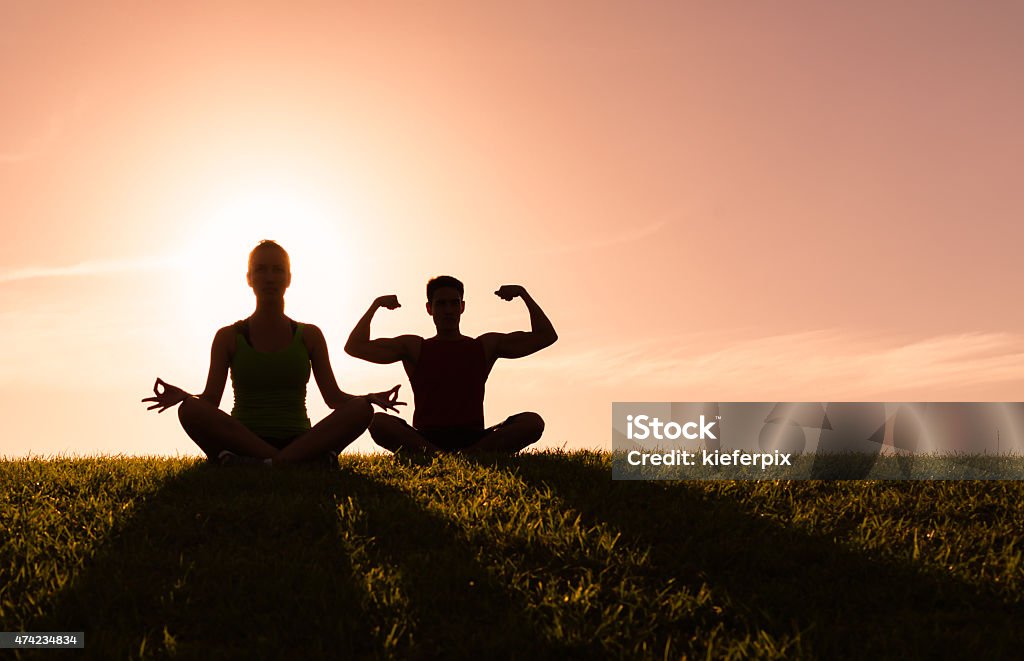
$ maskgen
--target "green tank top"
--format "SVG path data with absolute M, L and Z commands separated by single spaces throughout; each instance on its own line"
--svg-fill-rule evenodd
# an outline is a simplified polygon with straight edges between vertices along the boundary
M 236 348 L 231 364 L 230 372 L 234 394 L 234 405 L 230 415 L 261 437 L 279 439 L 294 437 L 312 428 L 306 409 L 306 388 L 311 372 L 310 359 L 302 338 L 302 324 L 296 328 L 289 347 L 277 352 L 261 352 L 254 349 L 241 331 L 236 333 Z

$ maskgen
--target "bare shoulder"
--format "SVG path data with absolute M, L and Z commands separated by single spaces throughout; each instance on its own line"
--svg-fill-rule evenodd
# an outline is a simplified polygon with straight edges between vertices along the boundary
M 407 359 L 418 360 L 423 339 L 421 336 L 409 334 L 396 336 L 392 338 L 394 343 L 399 349 L 403 360 Z
M 485 358 L 489 364 L 492 364 L 499 355 L 499 347 L 505 335 L 504 333 L 494 332 L 489 332 L 481 335 L 476 338 L 482 345 L 484 350 Z
M 234 348 L 235 338 L 236 332 L 235 325 L 232 324 L 221 328 L 216 333 L 214 339 L 214 346 L 222 346 Z
M 300 323 L 302 331 L 302 338 L 308 352 L 311 354 L 317 353 L 326 348 L 326 340 L 324 335 L 320 328 L 314 324 L 304 323 Z
M 324 338 L 323 332 L 321 330 L 316 324 L 297 322 L 302 329 L 303 335 L 304 337 L 317 338 Z
M 485 348 L 491 349 L 495 348 L 498 344 L 506 335 L 505 333 L 493 332 L 488 332 L 477 337 L 476 339 L 482 342 Z
M 221 328 L 217 331 L 214 337 L 211 351 L 214 356 L 220 356 L 224 359 L 230 360 L 236 349 L 236 331 L 233 324 Z

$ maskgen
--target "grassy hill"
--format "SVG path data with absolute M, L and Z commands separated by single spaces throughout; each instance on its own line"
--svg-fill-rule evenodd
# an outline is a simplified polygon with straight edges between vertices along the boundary
M 312 469 L 217 468 L 186 459 L 95 458 L 0 462 L 0 631 L 84 631 L 88 655 L 96 658 L 159 657 L 235 658 L 389 656 L 593 656 L 678 658 L 1017 657 L 1024 648 L 1024 482 L 613 482 L 610 453 L 533 453 L 516 458 L 410 460 L 390 457 L 343 457 L 338 473 Z

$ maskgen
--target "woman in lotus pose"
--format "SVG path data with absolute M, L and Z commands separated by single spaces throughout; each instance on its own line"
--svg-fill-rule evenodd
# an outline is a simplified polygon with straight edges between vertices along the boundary
M 275 241 L 261 241 L 249 255 L 247 280 L 256 297 L 256 308 L 251 317 L 220 329 L 213 340 L 209 373 L 204 391 L 198 397 L 157 378 L 153 396 L 142 399 L 160 412 L 180 403 L 179 420 L 186 433 L 212 459 L 224 464 L 253 462 L 286 463 L 336 458 L 337 453 L 366 430 L 373 416 L 372 403 L 387 411 L 405 403 L 396 401 L 399 385 L 389 391 L 357 396 L 341 392 L 332 370 L 325 339 L 319 327 L 295 322 L 284 314 L 284 294 L 291 281 L 289 256 Z M 306 389 L 311 370 L 326 404 L 334 411 L 315 425 L 310 424 L 305 405 Z M 230 369 L 235 401 L 230 416 L 218 408 Z

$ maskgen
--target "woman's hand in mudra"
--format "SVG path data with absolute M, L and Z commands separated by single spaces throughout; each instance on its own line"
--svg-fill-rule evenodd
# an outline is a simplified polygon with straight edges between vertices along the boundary
M 393 410 L 397 412 L 397 406 L 404 406 L 407 402 L 397 401 L 400 385 L 397 385 L 389 391 L 385 391 L 374 393 L 370 393 L 365 396 L 371 404 L 375 404 L 385 410 Z
M 182 402 L 190 396 L 190 394 L 179 388 L 163 381 L 158 377 L 155 382 L 153 390 L 155 396 L 142 399 L 141 402 L 156 402 L 147 408 L 147 410 L 158 409 L 159 414 L 160 413 Z

